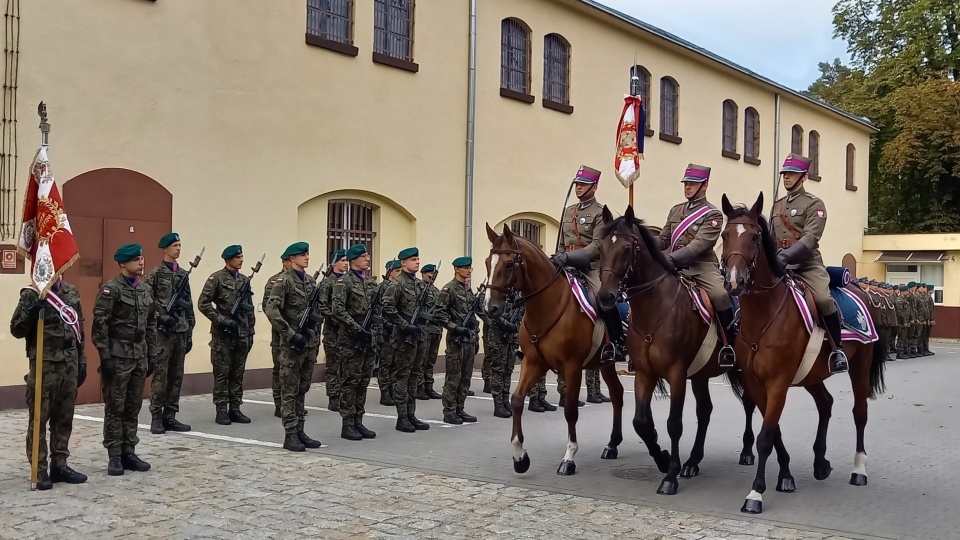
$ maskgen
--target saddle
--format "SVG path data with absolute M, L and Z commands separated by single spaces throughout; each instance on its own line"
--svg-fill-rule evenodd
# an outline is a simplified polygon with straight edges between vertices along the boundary
M 837 306 L 841 317 L 841 341 L 857 341 L 863 343 L 870 343 L 878 340 L 879 336 L 867 306 L 858 296 L 847 288 L 850 278 L 849 270 L 843 267 L 833 267 L 827 266 L 827 272 L 830 277 L 829 292 Z M 807 290 L 807 284 L 796 274 L 788 269 L 786 282 L 801 312 L 808 333 L 812 333 L 815 327 L 824 328 L 812 296 Z

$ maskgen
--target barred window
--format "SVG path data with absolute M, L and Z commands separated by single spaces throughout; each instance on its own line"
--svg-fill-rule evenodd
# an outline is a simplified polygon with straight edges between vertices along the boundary
M 729 158 L 734 156 L 729 154 L 736 154 L 737 146 L 738 107 L 734 101 L 728 99 L 723 102 L 722 115 L 722 149 Z M 735 157 L 739 160 L 739 154 Z
M 802 155 L 803 153 L 803 144 L 802 146 L 803 138 L 803 128 L 799 125 L 794 125 L 792 129 L 791 152 L 795 154 Z
M 352 45 L 353 41 L 353 24 L 352 17 L 353 9 L 352 0 L 307 0 L 307 36 L 315 36 L 322 39 L 338 42 L 343 44 Z
M 367 202 L 352 200 L 330 200 L 328 204 L 327 256 L 340 249 L 347 249 L 356 244 L 365 244 L 368 253 L 373 253 L 373 241 L 376 235 L 374 228 L 374 207 Z
M 650 113 L 651 109 L 650 98 L 650 86 L 651 74 L 647 69 L 639 65 L 631 66 L 630 75 L 632 80 L 635 75 L 638 79 L 639 93 L 644 110 L 647 112 L 644 129 L 646 136 L 652 136 L 652 131 L 650 128 Z
M 660 81 L 660 130 L 661 134 L 673 136 L 677 136 L 679 132 L 678 105 L 678 84 L 672 77 L 663 77 Z
M 759 164 L 760 144 L 760 122 L 758 113 L 753 107 L 749 107 L 745 110 L 744 133 L 744 157 L 745 161 L 755 164 Z
M 375 23 L 374 52 L 404 61 L 413 62 L 414 0 L 375 0 Z
M 809 172 L 809 176 L 811 179 L 818 180 L 820 179 L 819 172 L 819 135 L 817 131 L 810 131 L 808 138 L 808 147 L 809 157 L 811 160 Z
M 535 221 L 523 219 L 516 219 L 511 222 L 511 231 L 516 235 L 524 239 L 529 241 L 543 250 L 541 239 L 542 224 Z
M 543 99 L 547 101 L 564 105 L 569 105 L 569 85 L 570 81 L 569 74 L 570 60 L 569 43 L 561 36 L 557 34 L 547 34 L 544 39 L 544 76 Z
M 846 189 L 856 191 L 855 178 L 855 167 L 856 151 L 855 146 L 851 143 L 846 146 Z
M 530 55 L 531 47 L 529 27 L 521 20 L 513 18 L 502 19 L 501 30 L 501 88 L 524 94 L 530 94 Z

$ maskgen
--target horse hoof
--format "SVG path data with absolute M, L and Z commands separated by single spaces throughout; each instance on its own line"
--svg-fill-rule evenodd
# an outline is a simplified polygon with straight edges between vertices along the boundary
M 576 470 L 576 466 L 574 461 L 563 460 L 559 466 L 557 472 L 558 475 L 569 476 L 575 474 Z
M 788 476 L 779 479 L 776 491 L 781 492 L 791 493 L 796 491 L 796 486 L 794 478 L 792 476 Z
M 857 473 L 852 473 L 850 480 L 850 485 L 859 486 L 866 486 L 868 482 L 866 475 Z
M 601 459 L 609 460 L 618 459 L 618 448 L 612 448 L 608 446 L 604 448 L 601 455 Z
M 683 467 L 679 477 L 687 478 L 691 478 L 697 476 L 699 476 L 700 472 L 698 465 L 687 465 Z
M 826 479 L 831 475 L 832 469 L 830 462 L 826 460 L 820 463 L 815 462 L 814 467 L 814 476 L 816 480 L 821 481 Z
M 739 465 L 746 466 L 753 466 L 755 462 L 755 456 L 752 454 L 741 454 L 739 461 Z
M 657 493 L 661 495 L 675 495 L 678 490 L 678 482 L 675 480 L 664 479 L 661 483 L 660 487 L 658 488 Z
M 518 460 L 514 458 L 514 466 L 515 472 L 521 474 L 525 473 L 529 470 L 530 464 L 530 459 L 528 454 L 525 451 L 522 458 Z
M 758 501 L 750 499 L 746 499 L 741 509 L 741 513 L 758 514 L 762 514 L 762 501 Z
M 661 450 L 661 452 L 658 457 L 655 457 L 655 461 L 657 465 L 658 469 L 661 473 L 665 474 L 669 471 L 670 456 L 669 452 L 665 450 Z

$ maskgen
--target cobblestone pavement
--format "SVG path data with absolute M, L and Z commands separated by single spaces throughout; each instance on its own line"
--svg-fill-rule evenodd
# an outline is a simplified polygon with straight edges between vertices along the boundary
M 602 461 L 597 458 L 609 432 L 609 404 L 581 408 L 578 475 L 563 478 L 553 474 L 563 450 L 565 427 L 561 413 L 524 414 L 524 424 L 533 465 L 527 475 L 516 475 L 510 465 L 509 420 L 493 419 L 489 398 L 480 392 L 466 407 L 481 418 L 477 425 L 447 426 L 440 422 L 439 402 L 422 402 L 417 413 L 435 428 L 415 435 L 395 433 L 391 409 L 374 405 L 367 425 L 378 431 L 378 439 L 354 443 L 339 439 L 339 416 L 326 410 L 322 384 L 310 391 L 307 432 L 326 443 L 322 449 L 294 455 L 281 449 L 282 433 L 267 391 L 248 392 L 244 409 L 255 422 L 244 426 L 216 426 L 209 396 L 184 397 L 180 419 L 194 425 L 194 433 L 155 436 L 142 424 L 138 454 L 154 465 L 153 471 L 108 478 L 101 434 L 102 405 L 78 406 L 70 464 L 91 477 L 85 486 L 56 485 L 52 492 L 30 492 L 23 444 L 26 416 L 23 411 L 0 412 L 0 538 L 281 538 L 296 534 L 314 538 L 636 538 L 696 540 L 724 539 L 960 538 L 955 507 L 960 476 L 943 461 L 960 443 L 957 430 L 944 428 L 953 416 L 953 381 L 960 380 L 959 346 L 939 346 L 935 357 L 889 364 L 887 394 L 870 403 L 871 421 L 867 433 L 870 485 L 865 488 L 848 487 L 852 434 L 848 381 L 833 377 L 828 383 L 836 399 L 827 457 L 833 457 L 834 475 L 825 482 L 814 481 L 809 466 L 815 422 L 811 400 L 800 391 L 792 392 L 785 415 L 785 441 L 792 454 L 798 493 L 781 495 L 772 490 L 777 465 L 768 468 L 768 490 L 762 517 L 748 517 L 737 512 L 753 476 L 753 468 L 735 466 L 743 417 L 726 387 L 712 386 L 715 409 L 701 477 L 683 481 L 676 497 L 655 496 L 660 477 L 631 430 L 632 395 L 627 395 L 624 442 L 619 461 Z M 689 404 L 682 453 L 689 453 L 696 422 Z M 653 404 L 663 438 L 666 401 Z

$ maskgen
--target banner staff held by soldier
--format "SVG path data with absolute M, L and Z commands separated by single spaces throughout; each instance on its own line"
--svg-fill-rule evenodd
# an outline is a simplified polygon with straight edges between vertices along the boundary
M 123 475 L 125 470 L 144 472 L 152 467 L 136 455 L 138 416 L 142 406 L 145 379 L 154 373 L 159 353 L 156 306 L 150 286 L 140 280 L 144 264 L 141 244 L 128 244 L 117 249 L 114 256 L 121 273 L 101 288 L 93 309 L 92 340 L 101 357 L 102 392 L 104 401 L 104 445 L 108 452 L 108 475 L 115 476 Z
M 331 296 L 334 283 L 348 271 L 348 261 L 346 257 L 346 250 L 340 248 L 331 255 L 329 270 L 319 284 L 319 301 L 318 306 L 319 312 L 323 319 L 322 342 L 326 363 L 326 394 L 328 398 L 328 410 L 335 412 L 339 411 L 340 386 L 342 381 L 340 356 L 338 345 L 339 324 L 331 317 Z

